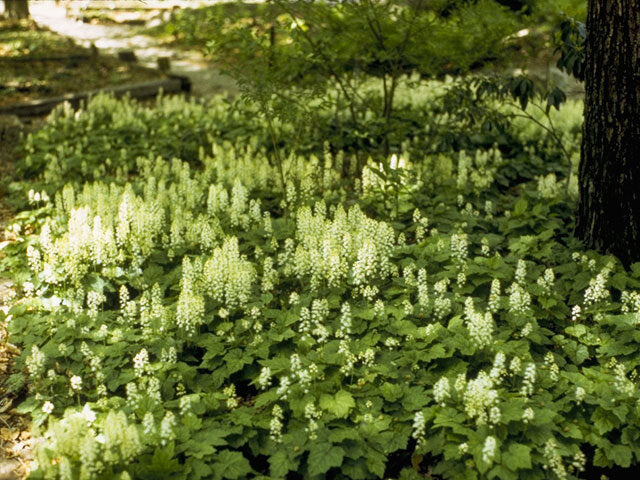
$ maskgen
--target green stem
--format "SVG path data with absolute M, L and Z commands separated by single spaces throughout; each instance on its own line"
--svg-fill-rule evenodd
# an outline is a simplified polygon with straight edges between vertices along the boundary
M 566 190 L 568 194 L 569 183 L 571 175 L 571 157 L 569 153 L 566 149 L 562 141 L 558 136 L 548 114 L 543 111 L 550 123 L 550 127 L 545 125 L 530 114 L 526 112 L 521 108 L 519 109 L 523 111 L 523 114 L 514 113 L 506 115 L 516 117 L 525 118 L 533 122 L 545 130 L 550 135 L 560 148 L 567 161 L 568 167 L 568 173 L 566 183 Z M 517 108 L 517 105 L 511 103 L 511 105 Z M 541 109 L 539 105 L 534 105 Z
M 286 184 L 283 167 L 282 157 L 281 157 L 279 148 L 277 144 L 276 139 L 275 133 L 271 116 L 266 107 L 265 110 L 265 116 L 267 120 L 267 125 L 271 140 L 273 145 L 274 151 L 274 155 L 282 187 L 284 201 L 286 206 L 288 206 L 288 202 L 286 188 Z

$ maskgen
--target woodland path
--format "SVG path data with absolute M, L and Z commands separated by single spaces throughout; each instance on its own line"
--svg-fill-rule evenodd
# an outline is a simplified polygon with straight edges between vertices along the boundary
M 92 44 L 102 52 L 109 54 L 116 54 L 122 51 L 133 51 L 141 65 L 156 68 L 158 57 L 169 57 L 171 64 L 170 73 L 188 77 L 192 84 L 192 96 L 206 98 L 221 93 L 235 93 L 237 90 L 232 79 L 224 75 L 199 52 L 174 48 L 164 45 L 156 38 L 146 35 L 140 34 L 140 27 L 123 24 L 109 24 L 105 25 L 86 23 L 67 17 L 67 10 L 62 6 L 57 6 L 52 1 L 33 2 L 30 8 L 32 17 L 37 23 L 73 40 L 84 47 L 88 47 Z

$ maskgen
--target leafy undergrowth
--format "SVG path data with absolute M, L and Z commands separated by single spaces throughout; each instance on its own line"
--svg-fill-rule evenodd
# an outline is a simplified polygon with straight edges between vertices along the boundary
M 170 19 L 158 25 L 145 29 L 145 34 L 163 38 L 173 45 L 178 47 L 200 49 L 219 33 L 220 28 L 228 29 L 239 23 L 253 23 L 262 34 L 274 20 L 277 15 L 271 6 L 263 3 L 234 2 L 236 1 L 216 4 L 198 8 L 189 8 L 176 11 Z
M 251 26 L 254 36 L 266 38 L 273 34 L 272 27 L 277 32 L 272 41 L 281 46 L 291 43 L 291 18 L 283 13 L 289 9 L 276 5 L 259 2 L 228 1 L 211 5 L 177 10 L 167 19 L 142 31 L 147 35 L 155 36 L 177 48 L 194 49 L 231 63 L 235 62 L 232 53 L 228 59 L 217 50 L 221 39 L 243 26 Z M 583 20 L 586 16 L 586 2 L 582 0 L 540 0 L 536 2 L 520 1 L 505 1 L 496 3 L 509 7 L 513 13 L 519 12 L 523 38 L 516 42 L 517 47 L 507 57 L 507 63 L 498 63 L 498 69 L 510 65 L 515 68 L 532 67 L 538 62 L 542 62 L 541 51 L 550 58 L 544 58 L 544 67 L 548 69 L 553 62 L 552 30 L 559 21 L 561 16 L 566 15 Z M 319 20 L 312 10 L 294 9 L 302 17 L 298 20 L 313 26 Z M 333 31 L 335 43 L 345 32 Z M 441 49 L 446 50 L 450 47 L 439 43 Z M 436 3 L 432 8 L 436 10 L 442 6 Z M 106 14 L 95 14 L 99 18 Z M 305 11 L 309 18 L 305 18 Z
M 44 129 L 26 139 L 22 170 L 42 182 L 30 195 L 31 207 L 17 217 L 11 231 L 19 238 L 2 261 L 20 291 L 7 316 L 13 341 L 23 350 L 8 384 L 9 391 L 29 390 L 21 411 L 30 413 L 43 435 L 31 478 L 147 478 L 151 479 L 326 478 L 568 479 L 614 472 L 638 463 L 640 424 L 637 369 L 639 358 L 640 264 L 625 272 L 614 258 L 584 251 L 571 236 L 575 189 L 550 173 L 565 171 L 538 127 L 516 122 L 501 145 L 430 154 L 417 140 L 391 159 L 386 170 L 371 161 L 354 182 L 355 156 L 342 152 L 287 152 L 285 163 L 286 196 L 264 134 L 265 126 L 251 109 L 239 110 L 218 98 L 207 106 L 162 99 L 155 110 L 99 96 L 81 113 L 58 108 Z M 557 123 L 567 143 L 579 144 L 579 104 L 569 104 Z M 119 130 L 137 126 L 123 141 Z M 202 121 L 208 132 L 188 129 Z M 63 179 L 75 181 L 54 191 Z
M 0 106 L 19 102 L 118 85 L 158 79 L 159 73 L 109 56 L 100 56 L 88 59 L 76 58 L 80 56 L 91 56 L 90 50 L 77 46 L 72 40 L 43 29 L 32 23 L 0 21 Z

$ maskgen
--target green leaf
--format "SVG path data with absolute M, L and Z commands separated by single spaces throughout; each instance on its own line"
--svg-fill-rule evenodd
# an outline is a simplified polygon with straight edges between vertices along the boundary
M 213 454 L 217 450 L 213 447 L 226 445 L 227 443 L 223 438 L 230 433 L 216 426 L 210 426 L 196 433 L 184 444 L 185 453 L 190 456 L 201 459 L 205 456 Z
M 184 445 L 185 453 L 191 457 L 197 459 L 201 459 L 206 456 L 212 455 L 216 450 L 213 446 L 195 441 L 190 439 Z
M 521 215 L 527 210 L 528 204 L 527 200 L 524 197 L 520 197 L 516 203 L 515 202 L 513 213 L 514 216 L 519 216 Z
M 434 344 L 423 357 L 423 361 L 427 362 L 435 359 L 442 358 L 446 358 L 451 355 L 447 355 L 446 349 L 444 348 L 442 344 Z
M 212 467 L 205 462 L 201 460 L 193 459 L 188 459 L 188 466 L 191 468 L 191 472 L 189 472 L 189 479 L 198 480 L 205 477 L 209 476 L 212 472 Z
M 563 429 L 563 436 L 580 440 L 584 439 L 583 438 L 583 434 L 580 428 L 576 425 L 572 423 L 566 423 L 565 427 Z
M 597 467 L 606 467 L 610 466 L 610 462 L 606 456 L 602 448 L 597 448 L 594 455 L 593 461 L 593 465 Z
M 394 402 L 402 397 L 403 391 L 402 386 L 386 382 L 380 387 L 380 392 L 385 400 L 389 402 Z
M 585 345 L 581 345 L 577 348 L 576 353 L 576 364 L 580 364 L 589 358 L 589 353 L 588 349 Z
M 293 465 L 289 458 L 287 454 L 284 450 L 280 449 L 273 455 L 269 459 L 270 468 L 270 472 L 271 476 L 278 478 L 284 478 L 291 469 Z
M 502 463 L 511 470 L 515 471 L 519 469 L 526 469 L 531 468 L 531 448 L 525 445 L 516 443 L 512 443 L 509 447 L 507 451 L 502 453 Z
M 621 404 L 611 409 L 611 413 L 615 415 L 620 421 L 622 423 L 626 423 L 627 421 L 627 415 L 629 412 L 629 410 L 627 406 L 623 404 Z
M 525 407 L 525 403 L 522 399 L 518 398 L 509 399 L 502 403 L 500 407 L 502 420 L 506 423 L 512 421 L 520 421 L 522 418 L 522 413 Z
M 578 325 L 571 326 L 565 329 L 565 332 L 568 334 L 579 338 L 587 333 L 587 328 L 585 325 L 581 324 L 576 324 Z
M 342 463 L 344 456 L 344 450 L 327 442 L 323 442 L 313 444 L 310 450 L 308 461 L 309 475 L 318 475 L 326 473 L 331 467 L 339 467 Z
M 467 429 L 464 425 L 466 416 L 455 409 L 447 406 L 439 411 L 434 419 L 434 426 L 439 427 L 447 427 L 456 433 L 463 434 L 467 433 Z
M 240 452 L 224 450 L 218 453 L 216 462 L 213 467 L 216 474 L 223 478 L 232 479 L 245 478 L 252 470 L 248 461 Z
M 355 406 L 355 402 L 351 394 L 345 390 L 341 390 L 334 396 L 336 397 L 327 394 L 323 394 L 320 399 L 320 407 L 323 409 L 328 411 L 336 416 L 336 417 L 343 418 L 347 417 L 349 413 Z
M 419 409 L 427 405 L 431 398 L 422 387 L 417 386 L 409 387 L 409 391 L 405 395 L 402 401 L 402 405 L 405 410 L 410 411 L 414 411 Z
M 621 467 L 626 468 L 630 466 L 632 458 L 632 452 L 630 448 L 626 446 L 622 445 L 615 445 L 606 451 L 607 457 Z
M 611 430 L 616 427 L 619 423 L 614 415 L 610 412 L 600 407 L 591 415 L 591 419 L 599 434 L 601 435 Z
M 271 404 L 279 398 L 279 396 L 276 390 L 273 389 L 268 391 L 257 396 L 256 399 L 255 407 L 258 408 Z
M 32 412 L 39 406 L 39 402 L 36 401 L 35 397 L 30 397 L 19 405 L 16 409 L 18 413 L 23 414 L 27 414 Z
M 610 285 L 623 292 L 626 288 L 626 283 L 627 279 L 626 275 L 625 275 L 621 273 L 616 273 L 618 274 L 613 275 L 609 280 Z
M 563 90 L 562 91 L 559 87 L 555 87 L 549 94 L 547 98 L 547 113 L 551 107 L 555 107 L 558 111 L 559 109 L 560 105 L 566 101 L 567 97 Z
M 150 285 L 157 282 L 160 278 L 164 272 L 162 267 L 156 264 L 152 264 L 143 271 L 142 276 L 146 283 Z
M 633 314 L 613 315 L 605 315 L 603 319 L 602 324 L 611 325 L 615 327 L 620 330 L 634 330 L 637 326 L 638 322 L 638 318 L 636 314 L 632 313 Z
M 328 439 L 333 443 L 339 443 L 345 440 L 360 440 L 361 437 L 358 431 L 354 429 L 341 428 L 337 428 L 329 431 Z
M 505 480 L 520 480 L 523 478 L 518 474 L 513 472 L 506 467 L 502 465 L 495 465 L 487 474 L 487 478 Z
M 371 472 L 375 474 L 377 477 L 382 478 L 384 475 L 386 464 L 386 456 L 380 453 L 373 449 L 368 449 L 366 456 L 366 462 L 367 466 Z
M 181 466 L 174 456 L 174 448 L 173 444 L 170 444 L 165 447 L 156 449 L 149 463 L 145 465 L 145 470 L 152 475 L 150 478 L 172 478 L 172 475 L 181 470 Z

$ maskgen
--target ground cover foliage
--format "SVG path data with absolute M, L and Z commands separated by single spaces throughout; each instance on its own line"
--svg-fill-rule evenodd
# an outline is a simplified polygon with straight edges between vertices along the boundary
M 399 86 L 398 101 L 418 117 L 387 162 L 365 161 L 352 143 L 332 143 L 321 120 L 302 132 L 284 121 L 267 122 L 252 106 L 219 98 L 206 105 L 161 98 L 153 109 L 125 100 L 97 97 L 81 112 L 59 107 L 46 127 L 24 139 L 20 171 L 33 177 L 12 186 L 16 198 L 29 198 L 30 205 L 10 228 L 19 241 L 5 248 L 2 264 L 18 286 L 19 294 L 7 316 L 13 342 L 23 348 L 8 390 L 28 389 L 21 411 L 30 413 L 43 434 L 32 478 L 423 478 L 427 472 L 440 478 L 570 478 L 632 465 L 638 462 L 640 426 L 637 382 L 640 267 L 625 271 L 614 258 L 583 251 L 571 236 L 575 188 L 557 140 L 542 125 L 550 118 L 565 150 L 577 155 L 582 105 L 569 101 L 558 114 L 530 105 L 526 110 L 541 126 L 504 105 L 497 107 L 508 120 L 488 130 L 444 109 L 457 82 L 414 82 Z

